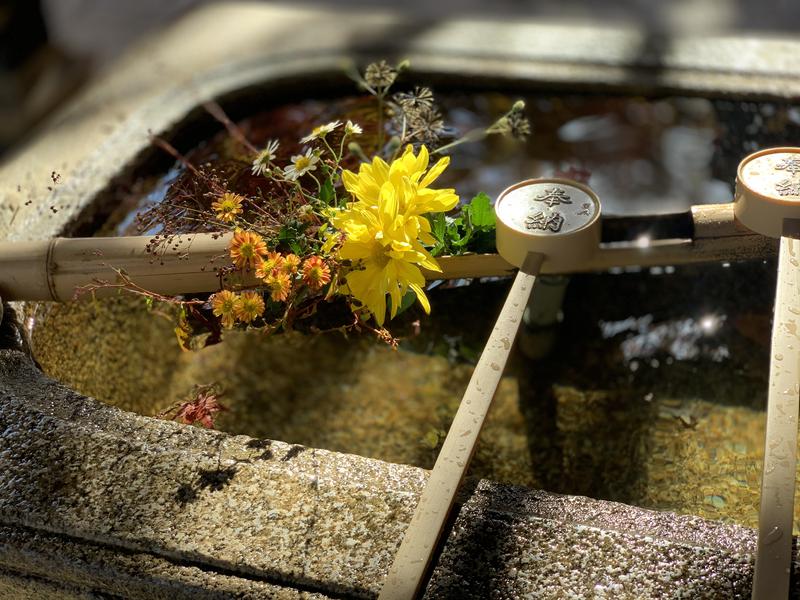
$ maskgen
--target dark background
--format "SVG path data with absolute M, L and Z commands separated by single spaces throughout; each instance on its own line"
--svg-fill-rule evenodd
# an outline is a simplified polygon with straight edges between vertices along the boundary
M 189 11 L 214 0 L 0 0 L 0 154 L 18 143 L 31 128 L 94 76 L 109 66 L 131 44 L 142 36 L 166 26 Z M 634 26 L 661 40 L 676 35 L 726 34 L 795 37 L 800 31 L 800 4 L 795 0 L 750 1 L 746 0 L 621 0 L 617 1 L 587 0 L 440 0 L 435 3 L 423 0 L 365 2 L 355 0 L 299 1 L 289 3 L 273 3 L 295 8 L 340 8 L 344 19 L 348 10 L 359 11 L 379 10 L 397 12 L 423 21 L 453 17 L 490 17 L 494 19 L 514 19 L 525 18 L 600 26 L 615 25 Z

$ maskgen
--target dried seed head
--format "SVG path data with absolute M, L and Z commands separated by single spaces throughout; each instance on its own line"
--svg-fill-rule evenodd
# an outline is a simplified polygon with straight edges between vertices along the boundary
M 410 112 L 418 109 L 423 106 L 433 108 L 435 102 L 433 92 L 427 87 L 416 87 L 413 92 L 399 92 L 393 95 L 393 99 L 403 112 Z
M 366 67 L 364 78 L 368 85 L 376 89 L 384 89 L 389 87 L 393 84 L 397 77 L 397 70 L 388 64 L 384 59 L 379 62 L 370 64 Z

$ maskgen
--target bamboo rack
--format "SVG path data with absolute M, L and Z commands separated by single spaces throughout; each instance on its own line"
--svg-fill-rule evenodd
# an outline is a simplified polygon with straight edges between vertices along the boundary
M 380 593 L 379 600 L 404 600 L 417 597 L 424 585 L 427 572 L 456 498 L 457 493 L 468 469 L 487 415 L 490 409 L 523 318 L 523 314 L 532 295 L 538 274 L 545 257 L 541 254 L 530 252 L 525 260 L 516 277 L 479 359 L 419 501 Z
M 768 390 L 766 427 L 759 518 L 759 536 L 752 598 L 757 600 L 789 597 L 792 554 L 792 534 L 794 514 L 798 406 L 800 383 L 800 349 L 794 329 L 795 319 L 800 307 L 800 272 L 797 267 L 797 257 L 800 252 L 800 222 L 787 219 L 786 236 L 781 238 L 770 359 L 770 384 Z
M 137 285 L 153 292 L 166 295 L 207 292 L 219 289 L 221 281 L 216 269 L 228 264 L 227 249 L 232 234 L 191 234 L 177 237 L 162 255 L 155 257 L 145 251 L 152 237 L 144 236 L 104 238 L 55 238 L 43 241 L 0 242 L 0 296 L 3 300 L 66 301 L 73 298 L 76 288 L 101 281 L 114 282 L 116 275 L 113 269 L 121 270 Z M 603 244 L 592 258 L 569 272 L 603 271 L 613 267 L 671 265 L 757 258 L 775 254 L 777 243 L 772 239 L 752 233 L 735 221 L 732 204 L 696 205 L 689 213 L 693 231 L 690 237 L 678 239 L 647 239 Z M 515 269 L 496 254 L 444 256 L 438 259 L 442 272 L 424 272 L 429 280 L 511 275 Z M 256 278 L 244 276 L 243 285 L 258 285 Z M 543 274 L 553 273 L 545 263 L 542 269 Z M 115 292 L 99 289 L 98 294 Z

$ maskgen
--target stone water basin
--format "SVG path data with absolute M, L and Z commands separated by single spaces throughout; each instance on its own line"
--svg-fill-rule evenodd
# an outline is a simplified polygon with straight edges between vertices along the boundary
M 376 597 L 426 480 L 424 469 L 291 443 L 335 436 L 333 427 L 305 427 L 311 397 L 315 414 L 349 415 L 348 428 L 371 432 L 370 449 L 341 441 L 348 451 L 429 465 L 436 451 L 417 441 L 446 420 L 508 282 L 431 290 L 435 313 L 396 353 L 365 339 L 289 338 L 269 342 L 242 335 L 193 355 L 179 354 L 168 324 L 122 299 L 84 307 L 29 307 L 31 319 L 6 305 L 0 337 L 0 596 L 26 598 L 345 598 Z M 736 162 L 751 150 L 797 138 L 797 43 L 786 39 L 748 39 L 711 33 L 652 44 L 651 31 L 453 16 L 435 22 L 413 23 L 377 11 L 350 12 L 233 2 L 207 4 L 125 56 L 0 170 L 0 235 L 11 240 L 119 233 L 145 194 L 157 196 L 171 165 L 149 145 L 148 129 L 165 136 L 187 152 L 217 129 L 197 126 L 203 100 L 218 99 L 237 121 L 267 108 L 316 96 L 322 102 L 353 88 L 340 73 L 342 63 L 390 57 L 410 58 L 416 74 L 442 92 L 506 90 L 527 96 L 538 132 L 525 151 L 496 142 L 488 159 L 480 149 L 464 149 L 451 171 L 463 195 L 482 188 L 492 196 L 511 181 L 569 166 L 552 159 L 581 158 L 603 200 L 619 214 L 669 212 L 695 203 L 729 198 Z M 753 523 L 758 466 L 773 264 L 753 263 L 573 276 L 556 347 L 542 363 L 515 355 L 501 387 L 494 431 L 487 430 L 473 473 L 488 467 L 490 476 L 713 517 L 704 518 L 472 479 L 465 486 L 426 592 L 425 598 L 546 597 L 750 597 L 756 539 L 755 530 L 732 523 Z M 186 392 L 184 386 L 211 375 L 246 379 L 252 387 L 229 388 L 220 428 L 264 434 L 269 426 L 285 443 L 186 426 L 119 410 L 113 403 L 152 415 Z M 401 436 L 387 416 L 401 413 L 402 402 L 383 407 L 377 385 L 421 408 L 425 419 L 401 426 L 420 433 Z M 287 355 L 318 361 L 339 375 L 317 369 L 294 383 L 268 366 L 288 362 Z M 42 374 L 29 359 L 19 327 L 34 336 L 35 355 L 48 372 L 103 399 L 99 403 Z M 457 122 L 469 127 L 477 114 L 468 99 Z M 396 332 L 409 338 L 418 315 L 408 314 Z M 653 232 L 624 227 L 635 238 Z M 334 350 L 354 362 L 332 360 Z
M 537 488 L 724 520 L 752 527 L 756 525 L 767 381 L 768 343 L 775 268 L 773 262 L 758 262 L 651 268 L 574 276 L 568 288 L 556 345 L 546 359 L 535 362 L 516 352 L 500 387 L 470 475 Z M 80 392 L 126 410 L 154 416 L 183 398 L 195 383 L 221 382 L 226 392 L 217 426 L 224 431 L 432 468 L 442 432 L 448 427 L 509 283 L 501 279 L 433 289 L 431 317 L 413 310 L 399 318 L 394 331 L 403 339 L 398 351 L 364 336 L 286 334 L 269 338 L 250 332 L 229 333 L 221 344 L 193 352 L 180 351 L 169 320 L 147 312 L 138 299 L 122 298 L 77 304 L 29 306 L 27 316 L 34 356 L 46 373 Z M 499 139 L 457 150 L 447 180 L 466 197 L 483 190 L 493 195 L 515 180 L 571 168 L 581 169 L 600 193 L 606 214 L 633 215 L 684 210 L 694 203 L 727 201 L 738 159 L 753 148 L 776 143 L 798 129 L 796 106 L 776 103 L 740 103 L 684 97 L 654 98 L 543 93 L 526 98 L 535 133 L 524 147 Z M 163 168 L 119 187 L 102 225 L 95 233 L 104 235 L 132 233 L 130 214 L 162 196 L 177 173 Z M 276 128 L 328 117 L 331 102 L 318 100 L 273 107 L 241 122 L 261 144 Z M 513 101 L 513 96 L 494 93 L 467 95 L 452 92 L 444 96 L 449 119 L 464 130 L 489 121 Z M 212 154 L 226 142 L 218 135 L 195 152 Z

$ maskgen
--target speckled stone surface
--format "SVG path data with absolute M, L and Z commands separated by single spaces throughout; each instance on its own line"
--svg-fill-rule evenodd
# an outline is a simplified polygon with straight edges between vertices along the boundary
M 458 515 L 427 590 L 426 598 L 603 598 L 626 599 L 697 598 L 713 599 L 749 598 L 756 536 L 753 530 L 698 518 L 644 510 L 616 503 L 530 491 L 482 481 Z
M 272 598 L 280 600 L 324 600 L 330 596 L 273 584 L 257 578 L 213 570 L 201 564 L 177 563 L 146 553 L 126 551 L 63 536 L 17 527 L 0 527 L 0 598 L 97 598 L 97 595 L 154 600 L 210 600 L 220 598 L 239 598 L 243 599 Z M 11 570 L 23 568 L 26 576 L 16 575 L 9 571 L 6 578 L 2 569 L 6 566 Z M 49 581 L 58 581 L 47 593 L 40 589 Z M 20 590 L 27 590 L 34 595 L 26 596 L 12 588 L 12 584 Z M 9 590 L 4 589 L 4 580 Z
M 325 590 L 356 597 L 376 594 L 427 475 L 419 469 L 281 443 L 233 436 L 132 415 L 87 399 L 42 376 L 22 353 L 10 351 L 0 352 L 0 523 L 25 527 L 207 567 L 314 591 Z
M 98 596 L 71 587 L 64 584 L 55 584 L 45 580 L 40 580 L 33 577 L 23 576 L 0 569 L 0 598 L 18 600 L 97 600 Z
M 0 568 L 12 574 L 1 585 L 63 585 L 67 598 L 95 592 L 130 598 L 222 598 L 375 597 L 427 477 L 421 469 L 304 447 L 219 433 L 133 415 L 81 396 L 42 375 L 21 350 L 0 349 Z M 436 565 L 427 593 L 429 598 L 590 598 L 662 598 L 680 594 L 695 598 L 748 598 L 756 533 L 741 527 L 578 497 L 561 496 L 483 481 L 464 489 L 463 505 Z

